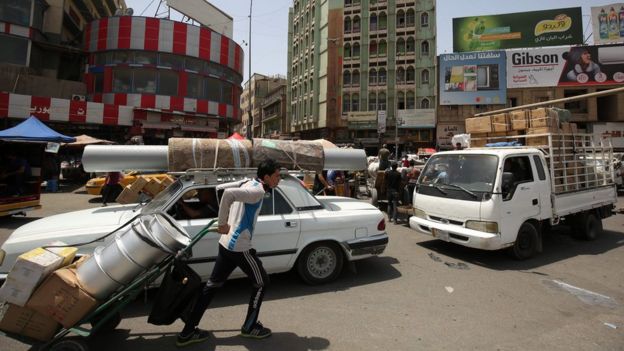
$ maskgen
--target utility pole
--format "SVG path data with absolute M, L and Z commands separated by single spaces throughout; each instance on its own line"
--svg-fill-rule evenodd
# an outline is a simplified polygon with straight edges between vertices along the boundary
M 252 141 L 253 137 L 253 128 L 252 105 L 252 98 L 251 94 L 252 90 L 252 84 L 251 77 L 252 79 L 251 66 L 251 57 L 252 45 L 251 41 L 252 13 L 252 8 L 253 0 L 250 0 L 249 22 L 249 26 L 248 45 L 249 45 L 248 56 L 248 108 L 247 138 Z

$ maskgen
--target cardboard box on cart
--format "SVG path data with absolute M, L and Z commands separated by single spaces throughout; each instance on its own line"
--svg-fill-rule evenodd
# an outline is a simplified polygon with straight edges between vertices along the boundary
M 51 318 L 26 307 L 22 307 L 9 303 L 4 303 L 0 305 L 0 330 L 11 333 L 20 335 L 41 341 L 48 341 L 54 336 L 61 326 L 58 322 Z

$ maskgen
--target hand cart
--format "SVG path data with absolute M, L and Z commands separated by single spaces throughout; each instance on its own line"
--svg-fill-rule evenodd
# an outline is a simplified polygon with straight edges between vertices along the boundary
M 69 328 L 62 328 L 52 339 L 41 346 L 39 350 L 62 351 L 88 351 L 88 345 L 85 339 L 79 338 L 64 338 L 71 333 L 86 338 L 98 332 L 108 332 L 114 330 L 121 321 L 120 311 L 125 308 L 128 304 L 135 300 L 142 290 L 157 279 L 168 270 L 175 260 L 183 259 L 191 254 L 192 247 L 208 233 L 217 229 L 211 226 L 218 220 L 213 219 L 197 234 L 192 239 L 188 246 L 180 251 L 175 255 L 169 255 L 155 266 L 144 272 L 127 285 L 121 290 L 115 293 L 106 301 L 91 312 L 75 325 Z M 85 324 L 92 324 L 90 329 L 81 326 Z M 24 337 L 17 337 L 21 339 Z

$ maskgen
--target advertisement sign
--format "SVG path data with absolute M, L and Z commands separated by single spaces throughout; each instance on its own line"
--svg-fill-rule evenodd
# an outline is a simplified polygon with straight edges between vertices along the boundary
M 591 124 L 593 131 L 593 135 L 596 137 L 610 137 L 613 148 L 620 150 L 624 149 L 624 123 L 607 122 L 605 123 L 595 123 Z
M 595 7 L 591 7 L 591 16 L 593 25 L 593 35 L 595 44 L 600 44 L 624 42 L 624 3 L 616 3 L 607 5 Z
M 464 17 L 453 19 L 453 52 L 480 51 L 527 47 L 536 47 L 583 44 L 583 28 L 581 7 L 494 15 Z
M 435 128 L 435 109 L 408 109 L 406 110 L 397 110 L 398 122 L 398 128 Z
M 437 124 L 436 136 L 437 144 L 441 149 L 453 148 L 452 137 L 457 134 L 465 134 L 465 123 L 458 123 L 456 124 Z
M 620 84 L 624 83 L 624 45 L 605 45 L 603 46 L 590 46 L 511 50 L 507 50 L 507 88 L 555 87 L 560 86 L 590 86 Z
M 361 123 L 366 122 L 377 121 L 377 112 L 375 111 L 357 111 L 355 112 L 348 112 L 347 117 L 348 122 Z
M 381 111 L 377 111 L 377 116 L 378 126 L 377 131 L 378 129 L 378 133 L 385 133 L 386 131 L 386 111 L 384 110 L 379 110 Z
M 440 105 L 470 105 L 493 104 L 506 104 L 506 56 L 505 51 L 490 51 L 488 52 L 480 52 L 449 54 L 440 54 Z

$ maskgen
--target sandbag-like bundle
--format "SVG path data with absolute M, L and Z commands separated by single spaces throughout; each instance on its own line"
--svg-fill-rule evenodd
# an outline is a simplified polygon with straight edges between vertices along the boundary
M 281 166 L 288 169 L 297 170 L 301 169 L 315 171 L 322 171 L 325 162 L 324 157 L 323 145 L 315 141 L 294 141 L 286 140 L 264 139 L 257 138 L 253 140 L 253 163 L 255 167 L 262 161 L 269 158 L 273 159 L 278 162 Z
M 247 168 L 252 167 L 250 151 L 252 151 L 251 142 L 247 140 L 221 139 L 179 138 L 170 138 L 168 145 L 168 169 L 170 172 L 183 171 L 194 168 Z

